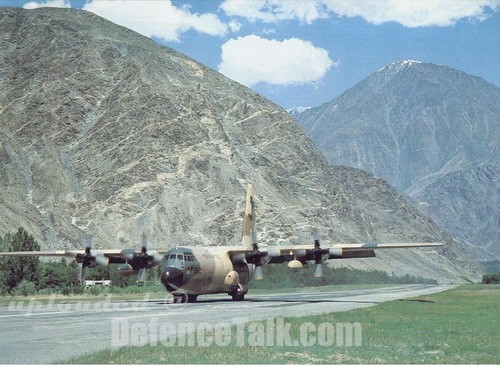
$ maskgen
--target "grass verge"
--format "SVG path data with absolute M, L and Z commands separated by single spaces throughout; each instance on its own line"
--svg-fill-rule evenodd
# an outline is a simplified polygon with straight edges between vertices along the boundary
M 55 294 L 39 294 L 28 296 L 18 296 L 10 295 L 0 296 L 0 307 L 17 306 L 28 306 L 34 302 L 41 305 L 65 303 L 84 302 L 90 301 L 95 302 L 107 300 L 114 301 L 138 301 L 146 299 L 152 300 L 155 299 L 162 300 L 172 298 L 162 287 L 159 292 L 158 288 L 139 287 L 135 287 L 132 292 L 120 292 L 115 290 L 111 291 L 103 289 L 98 292 L 93 294 L 88 292 L 83 294 L 69 295 Z M 324 292 L 358 290 L 370 288 L 379 288 L 397 286 L 396 284 L 353 284 L 351 285 L 335 285 L 311 287 L 303 288 L 304 287 L 276 289 L 250 289 L 249 295 L 262 295 L 282 293 Z M 229 298 L 228 294 L 220 294 L 221 297 Z M 201 295 L 201 300 L 205 295 Z
M 77 364 L 222 364 L 249 364 L 320 363 L 335 364 L 339 363 L 370 364 L 388 363 L 393 364 L 498 364 L 500 360 L 500 340 L 499 323 L 500 285 L 463 285 L 449 291 L 401 301 L 394 301 L 363 309 L 299 318 L 284 318 L 285 322 L 293 323 L 290 331 L 291 339 L 299 339 L 299 331 L 301 324 L 308 322 L 315 324 L 328 323 L 360 323 L 362 327 L 362 346 L 340 346 L 334 345 L 327 347 L 316 344 L 309 347 L 298 346 L 270 347 L 249 346 L 239 347 L 233 338 L 228 347 L 219 347 L 214 344 L 208 347 L 167 346 L 160 344 L 154 346 L 128 347 L 82 356 L 68 361 Z M 235 335 L 237 329 L 233 328 L 230 334 Z M 264 327 L 266 322 L 259 323 Z

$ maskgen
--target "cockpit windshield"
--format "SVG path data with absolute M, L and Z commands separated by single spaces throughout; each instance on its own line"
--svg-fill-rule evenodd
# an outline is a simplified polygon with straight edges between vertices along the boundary
M 183 268 L 187 265 L 191 266 L 195 265 L 196 260 L 193 254 L 190 250 L 183 250 L 179 248 L 177 249 L 173 249 L 174 253 L 167 253 L 164 258 L 163 263 L 164 266 L 167 266 L 179 268 Z

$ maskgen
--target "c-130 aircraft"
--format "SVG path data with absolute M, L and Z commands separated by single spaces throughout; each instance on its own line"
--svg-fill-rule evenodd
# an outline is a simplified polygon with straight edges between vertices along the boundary
M 175 303 L 195 302 L 198 295 L 224 293 L 230 295 L 234 301 L 243 301 L 252 277 L 257 280 L 263 278 L 262 267 L 268 264 L 287 263 L 290 271 L 297 272 L 306 266 L 308 261 L 315 262 L 314 277 L 321 277 L 323 272 L 322 265 L 326 260 L 335 259 L 375 257 L 375 249 L 413 248 L 418 247 L 440 247 L 443 243 L 374 243 L 352 244 L 333 244 L 322 247 L 318 238 L 310 245 L 294 245 L 278 246 L 258 245 L 255 226 L 255 206 L 252 185 L 248 184 L 242 234 L 242 244 L 238 246 L 216 246 L 212 247 L 192 246 L 177 247 L 167 250 L 149 250 L 143 245 L 140 251 L 128 249 L 93 250 L 89 246 L 84 250 L 42 251 L 8 252 L 0 253 L 3 256 L 63 256 L 75 258 L 80 267 L 79 279 L 83 281 L 85 268 L 115 263 L 119 264 L 118 271 L 124 275 L 137 275 L 139 281 L 145 281 L 146 269 L 158 265 L 162 266 L 160 279 L 167 291 L 173 295 Z

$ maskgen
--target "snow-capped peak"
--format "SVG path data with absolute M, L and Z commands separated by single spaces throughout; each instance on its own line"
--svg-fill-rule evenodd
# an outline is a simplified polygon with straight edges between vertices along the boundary
M 402 71 L 401 70 L 406 67 L 409 67 L 416 64 L 422 64 L 422 62 L 421 61 L 413 60 L 403 60 L 401 61 L 395 62 L 388 65 L 380 69 L 379 71 L 386 70 L 390 70 L 396 72 Z
M 295 116 L 305 111 L 306 110 L 311 109 L 311 107 L 297 106 L 299 107 L 290 108 L 292 109 L 287 109 L 287 112 L 293 116 Z

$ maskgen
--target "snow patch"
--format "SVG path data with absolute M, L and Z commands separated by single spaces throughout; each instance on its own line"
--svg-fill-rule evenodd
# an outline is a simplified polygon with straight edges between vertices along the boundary
M 301 113 L 307 110 L 312 108 L 313 107 L 297 106 L 299 107 L 294 107 L 286 110 L 287 112 L 293 116 L 296 116 Z
M 420 64 L 424 63 L 422 61 L 414 60 L 403 60 L 401 61 L 395 62 L 385 66 L 377 71 L 390 70 L 396 72 L 396 73 L 400 71 L 404 68 L 406 67 L 410 67 L 416 64 Z

